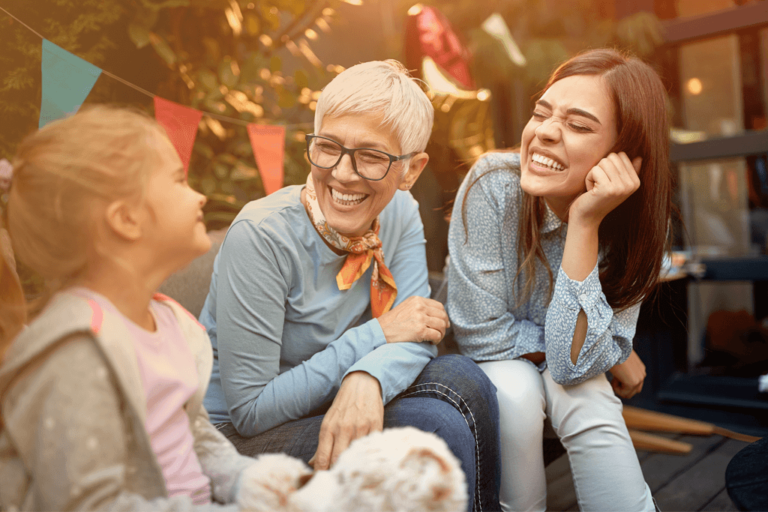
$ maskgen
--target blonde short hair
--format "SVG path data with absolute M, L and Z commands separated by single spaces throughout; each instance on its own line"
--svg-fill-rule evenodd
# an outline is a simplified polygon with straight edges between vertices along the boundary
M 164 131 L 155 121 L 143 113 L 109 106 L 95 106 L 84 109 L 76 115 L 49 124 L 25 139 L 20 145 L 13 163 L 14 173 L 8 208 L 8 227 L 18 259 L 41 275 L 51 287 L 60 287 L 86 270 L 88 253 L 94 247 L 93 228 L 99 205 L 123 198 L 142 199 L 152 169 L 166 143 L 170 146 Z
M 315 133 L 319 133 L 325 116 L 336 117 L 349 114 L 361 114 L 376 111 L 383 113 L 385 125 L 392 128 L 399 142 L 403 154 L 424 150 L 430 138 L 434 117 L 434 109 L 429 99 L 405 67 L 396 60 L 363 62 L 347 69 L 332 80 L 324 89 L 318 101 L 314 123 Z

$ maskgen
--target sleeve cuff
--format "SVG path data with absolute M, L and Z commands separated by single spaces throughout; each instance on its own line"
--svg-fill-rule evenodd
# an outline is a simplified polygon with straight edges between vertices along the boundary
M 561 266 L 559 272 L 556 285 L 555 295 L 559 295 L 559 299 L 567 308 L 577 311 L 581 309 L 588 311 L 595 307 L 602 295 L 602 289 L 599 277 L 598 265 L 596 264 L 588 276 L 582 281 L 577 281 L 570 278 L 565 272 Z

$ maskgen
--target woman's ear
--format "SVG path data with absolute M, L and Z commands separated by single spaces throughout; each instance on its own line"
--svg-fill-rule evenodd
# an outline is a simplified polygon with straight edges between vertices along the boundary
M 124 200 L 117 200 L 109 204 L 106 208 L 105 219 L 107 225 L 112 232 L 120 238 L 129 241 L 134 241 L 141 237 L 142 233 L 141 211 L 139 207 Z
M 410 158 L 409 167 L 399 187 L 400 190 L 408 190 L 413 186 L 425 167 L 429 160 L 429 155 L 423 151 Z

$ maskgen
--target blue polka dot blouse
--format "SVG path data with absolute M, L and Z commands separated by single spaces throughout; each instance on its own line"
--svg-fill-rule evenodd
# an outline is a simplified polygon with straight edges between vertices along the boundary
M 519 175 L 519 153 L 504 152 L 485 155 L 472 167 L 457 194 L 449 232 L 449 248 L 450 258 L 447 308 L 461 352 L 476 361 L 515 359 L 528 353 L 546 352 L 546 361 L 538 366 L 541 372 L 548 366 L 554 380 L 563 385 L 575 385 L 606 371 L 630 356 L 640 305 L 616 312 L 610 307 L 602 291 L 597 264 L 586 279 L 580 282 L 570 279 L 561 268 L 567 227 L 548 207 L 541 230 L 541 243 L 555 281 L 550 301 L 547 271 L 538 260 L 532 297 L 517 305 L 527 276 L 524 272 L 515 280 L 518 264 L 518 214 L 522 197 Z M 586 339 L 575 365 L 570 359 L 570 349 L 578 314 L 583 308 L 589 324 Z M 480 177 L 468 193 L 468 186 Z

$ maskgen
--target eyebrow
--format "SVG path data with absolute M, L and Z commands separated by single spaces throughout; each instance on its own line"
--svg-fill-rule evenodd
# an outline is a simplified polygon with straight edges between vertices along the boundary
M 385 144 L 380 142 L 370 141 L 363 141 L 361 146 L 358 147 L 365 148 L 380 149 L 384 149 L 388 150 Z M 334 134 L 321 131 L 317 135 L 324 137 L 329 138 L 337 142 L 338 142 L 338 138 Z
M 592 114 L 584 110 L 577 108 L 569 108 L 566 112 L 566 114 L 571 115 L 576 115 L 584 117 L 594 121 L 601 125 L 600 120 Z M 548 102 L 544 100 L 539 100 L 535 103 L 541 105 L 548 109 L 553 110 L 552 106 Z

